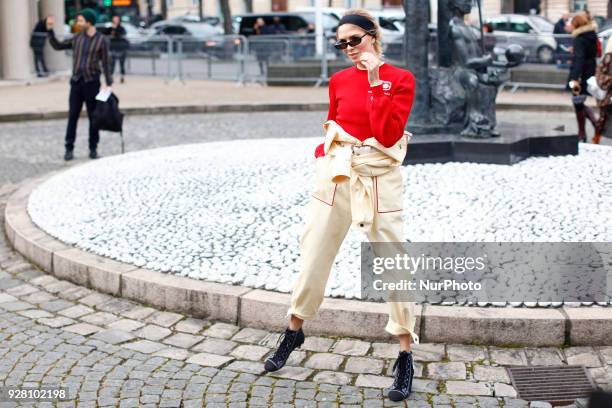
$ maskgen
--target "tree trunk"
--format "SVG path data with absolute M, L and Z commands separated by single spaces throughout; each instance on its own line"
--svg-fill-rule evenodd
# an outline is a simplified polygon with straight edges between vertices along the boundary
M 404 4 L 406 19 L 406 27 L 411 27 L 411 29 L 406 29 L 404 35 L 404 54 L 406 58 L 406 66 L 413 74 L 416 79 L 416 93 L 409 121 L 412 125 L 419 124 L 427 124 L 429 119 L 430 93 L 428 71 L 428 24 L 430 19 L 429 10 L 429 0 L 408 0 Z
M 201 22 L 203 19 L 203 1 L 205 0 L 198 0 L 198 15 Z
M 244 0 L 245 12 L 248 13 L 253 13 L 253 0 Z
M 161 12 L 163 19 L 167 19 L 168 9 L 167 4 L 167 0 L 161 0 Z
M 232 18 L 231 13 L 230 7 L 229 0 L 220 0 L 220 4 L 223 18 L 223 22 L 224 32 L 227 35 L 233 34 Z

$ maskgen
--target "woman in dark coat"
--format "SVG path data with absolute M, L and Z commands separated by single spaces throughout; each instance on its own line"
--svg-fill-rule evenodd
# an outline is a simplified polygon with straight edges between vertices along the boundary
M 596 25 L 592 24 L 585 15 L 581 13 L 575 16 L 572 20 L 571 24 L 573 29 L 572 34 L 573 39 L 572 60 L 570 71 L 568 84 L 573 94 L 572 98 L 577 120 L 579 141 L 587 142 L 586 135 L 585 125 L 587 117 L 595 128 L 597 120 L 592 109 L 584 104 L 588 94 L 587 89 L 587 81 L 591 76 L 595 75 L 598 41 L 596 30 Z
M 34 64 L 38 77 L 47 76 L 48 74 L 48 70 L 45 63 L 44 56 L 44 49 L 46 41 L 47 35 L 47 31 L 46 27 L 47 17 L 46 17 L 38 21 L 34 28 L 32 32 L 30 41 L 30 45 L 33 51 L 34 57 Z

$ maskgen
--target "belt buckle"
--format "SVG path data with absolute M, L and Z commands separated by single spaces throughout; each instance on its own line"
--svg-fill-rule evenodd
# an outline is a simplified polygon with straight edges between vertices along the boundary
M 351 147 L 352 153 L 356 155 L 364 154 L 369 152 L 371 149 L 371 147 L 366 145 L 361 144 L 357 145 L 358 144 L 352 144 Z

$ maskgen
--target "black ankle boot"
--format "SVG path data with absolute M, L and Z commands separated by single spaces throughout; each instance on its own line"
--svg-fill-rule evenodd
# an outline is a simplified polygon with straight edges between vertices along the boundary
M 412 352 L 401 351 L 393 367 L 394 381 L 392 385 L 389 389 L 389 398 L 393 401 L 401 401 L 405 399 L 410 395 L 412 387 L 412 382 L 414 374 L 413 359 Z
M 65 161 L 69 161 L 73 159 L 74 158 L 73 153 L 73 151 L 67 149 L 65 152 L 64 159 Z
M 284 333 L 279 339 L 280 345 L 273 355 L 266 360 L 264 368 L 267 372 L 277 371 L 285 365 L 291 352 L 302 345 L 305 339 L 304 333 L 301 328 L 295 332 L 287 328 Z

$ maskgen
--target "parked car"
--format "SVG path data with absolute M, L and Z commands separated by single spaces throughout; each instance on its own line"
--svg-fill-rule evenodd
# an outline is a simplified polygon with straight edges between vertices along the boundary
M 339 20 L 335 13 L 322 12 L 323 29 L 324 33 L 327 37 L 333 37 L 335 34 L 335 30 L 337 27 Z M 298 14 L 305 18 L 307 22 L 312 24 L 314 27 L 316 24 L 316 16 L 314 11 L 297 11 Z
M 538 62 L 548 64 L 554 62 L 555 51 L 557 44 L 553 34 L 554 24 L 541 16 L 531 15 L 504 14 L 485 19 L 485 21 L 492 27 L 496 42 L 496 47 L 505 48 L 510 44 L 518 44 L 522 46 L 525 51 L 526 59 L 531 62 Z
M 238 33 L 247 37 L 256 33 L 255 32 L 254 26 L 258 18 L 263 18 L 266 24 L 273 24 L 274 17 L 279 17 L 281 22 L 285 27 L 288 34 L 295 34 L 301 29 L 306 29 L 308 25 L 308 21 L 304 17 L 297 13 L 279 12 L 272 12 L 268 13 L 254 13 L 239 15 L 235 16 L 235 20 L 238 25 Z
M 158 25 L 154 28 L 154 32 L 143 42 L 143 48 L 148 49 L 155 49 L 161 52 L 168 52 L 168 37 L 175 40 L 182 40 L 182 51 L 186 53 L 203 51 L 205 42 L 209 39 L 224 33 L 222 29 L 218 27 L 214 27 L 204 23 L 191 23 L 173 24 L 168 23 Z M 175 41 L 173 47 L 174 52 L 178 51 L 177 41 Z
M 220 17 L 212 16 L 205 16 L 201 19 L 196 15 L 187 14 L 187 15 L 178 16 L 172 17 L 168 19 L 159 21 L 154 23 L 150 26 L 152 30 L 161 25 L 176 24 L 192 24 L 203 23 L 208 24 L 214 26 L 220 25 L 221 21 Z
M 404 32 L 405 22 L 405 18 L 394 18 L 394 24 L 400 26 L 402 31 L 400 35 L 395 36 L 390 40 L 383 35 L 383 52 L 386 58 L 391 59 L 389 60 L 403 61 Z M 428 23 L 428 29 L 430 40 L 430 51 L 437 49 L 436 37 L 437 33 L 437 25 L 434 23 Z M 431 59 L 433 60 L 433 55 Z

